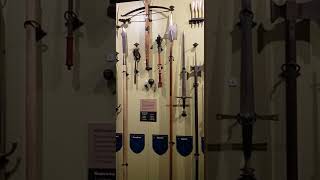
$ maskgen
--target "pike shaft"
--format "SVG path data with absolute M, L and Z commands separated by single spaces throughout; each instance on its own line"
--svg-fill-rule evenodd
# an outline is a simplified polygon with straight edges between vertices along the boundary
M 195 121 L 195 172 L 196 172 L 195 176 L 195 180 L 198 180 L 199 178 L 199 126 L 198 109 L 198 85 L 199 87 L 198 81 L 198 77 L 200 68 L 198 68 L 197 61 L 197 53 L 195 48 L 195 59 L 194 76 L 194 99 Z
M 161 58 L 161 53 L 160 55 L 161 51 L 159 49 L 158 56 L 158 63 L 159 77 L 158 87 L 161 88 L 163 84 L 162 79 L 162 67 L 163 69 L 162 65 Z
M 123 180 L 127 180 L 128 178 L 128 81 L 127 68 L 127 64 L 125 55 L 124 53 L 123 62 L 123 165 Z
M 74 4 L 73 5 L 73 0 L 69 0 L 68 3 L 68 12 L 69 12 L 67 16 L 68 16 L 67 25 L 67 30 L 68 32 L 66 40 L 67 41 L 66 44 L 67 44 L 66 49 L 66 65 L 69 71 L 73 65 L 73 54 L 74 40 L 73 29 L 72 20 L 72 16 L 71 12 L 73 12 L 73 8 Z
M 41 55 L 40 46 L 36 43 L 36 39 L 35 35 L 34 30 L 31 26 L 27 26 L 26 29 L 26 102 L 25 107 L 26 109 L 25 129 L 26 136 L 25 143 L 26 147 L 25 148 L 25 168 L 26 180 L 41 180 L 41 139 L 39 138 L 41 133 L 41 107 L 42 85 L 40 80 L 41 74 Z M 41 9 L 40 0 L 26 0 L 26 20 L 34 20 L 40 23 L 41 19 L 40 13 Z
M 298 130 L 297 125 L 297 85 L 296 62 L 297 64 L 296 57 L 296 18 L 288 17 L 286 24 L 286 77 L 286 120 L 287 118 L 286 126 L 287 132 L 286 136 L 287 144 L 287 180 L 298 180 L 298 149 L 297 140 L 298 142 L 297 134 Z M 297 12 L 292 12 L 296 9 L 293 7 L 296 2 L 291 0 L 287 2 L 287 10 L 289 15 L 291 14 L 293 15 Z
M 5 154 L 6 152 L 6 112 L 6 86 L 5 63 L 5 54 L 1 52 L 0 57 L 1 63 L 0 78 L 1 76 L 0 83 L 0 154 Z M 4 53 L 5 49 L 3 41 L 5 41 L 5 35 L 2 35 L 4 30 L 5 29 L 3 20 L 0 20 L 1 41 L 0 46 L 0 51 Z M 2 166 L 1 168 L 0 166 L 0 180 L 5 180 L 6 166 Z M 3 9 L 1 7 L 0 11 L 0 15 L 2 19 L 3 13 Z
M 172 40 L 170 47 L 170 55 L 169 59 L 170 71 L 169 75 L 170 80 L 169 85 L 170 83 L 169 89 L 170 93 L 169 98 L 169 127 L 169 136 L 170 140 L 169 145 L 169 180 L 173 180 L 173 145 L 174 147 L 173 138 L 173 96 L 172 98 L 173 92 L 173 42 Z

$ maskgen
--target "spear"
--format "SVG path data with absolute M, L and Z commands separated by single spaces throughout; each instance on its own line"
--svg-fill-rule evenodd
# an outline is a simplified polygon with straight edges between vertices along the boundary
M 69 71 L 71 69 L 73 65 L 74 53 L 73 48 L 74 50 L 74 32 L 84 24 L 84 23 L 79 20 L 77 14 L 73 11 L 74 7 L 74 0 L 68 0 L 68 10 L 64 13 L 64 17 L 66 21 L 65 26 L 66 24 L 67 30 L 67 35 L 66 39 L 67 43 L 66 48 L 66 65 Z
M 158 52 L 158 66 L 159 76 L 158 87 L 161 88 L 163 84 L 162 79 L 162 71 L 163 67 L 161 59 L 161 52 L 163 51 L 162 44 L 163 39 L 162 39 L 160 35 L 159 34 L 156 40 Z
M 123 180 L 127 180 L 128 178 L 128 77 L 127 58 L 128 51 L 127 40 L 127 33 L 125 27 L 122 27 L 121 38 L 122 36 L 122 43 L 123 63 L 123 69 L 122 73 L 123 73 L 122 87 L 123 111 L 123 157 L 123 164 L 122 162 L 123 170 Z
M 169 64 L 170 68 L 169 73 L 169 95 L 170 93 L 169 98 L 169 180 L 173 180 L 173 148 L 174 144 L 173 139 L 173 63 L 174 59 L 173 54 L 173 48 L 174 40 L 178 39 L 177 38 L 177 28 L 173 21 L 173 15 L 172 10 L 169 16 L 169 17 L 168 38 L 170 42 L 170 47 Z

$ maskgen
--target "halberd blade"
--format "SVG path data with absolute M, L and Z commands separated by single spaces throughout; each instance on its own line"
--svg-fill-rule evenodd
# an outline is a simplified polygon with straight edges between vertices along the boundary
M 312 1 L 305 3 L 298 4 L 298 17 L 302 19 L 316 19 L 320 20 L 320 1 L 318 0 L 312 0 Z
M 280 23 L 276 24 L 272 30 L 266 30 L 261 23 L 259 26 L 258 29 L 258 52 L 261 53 L 265 46 L 270 43 L 273 42 L 280 41 L 284 41 L 285 39 L 285 22 Z M 302 20 L 296 24 L 296 39 L 297 41 L 310 42 L 310 21 L 308 20 Z
M 273 23 L 279 18 L 284 18 L 286 14 L 286 4 L 282 5 L 278 5 L 272 1 L 271 2 L 270 6 L 271 14 L 271 22 Z

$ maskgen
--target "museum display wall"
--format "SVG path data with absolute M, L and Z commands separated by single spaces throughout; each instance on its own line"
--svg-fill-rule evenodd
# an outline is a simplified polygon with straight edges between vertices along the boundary
M 49 34 L 41 40 L 46 47 L 42 53 L 40 75 L 42 84 L 39 88 L 42 102 L 39 111 L 41 117 L 41 143 L 38 148 L 43 151 L 38 155 L 42 165 L 38 172 L 44 180 L 81 180 L 88 179 L 88 124 L 94 122 L 99 123 L 114 122 L 118 133 L 122 133 L 122 114 L 116 115 L 115 108 L 122 104 L 121 90 L 122 82 L 121 28 L 116 34 L 116 21 L 107 16 L 108 1 L 92 0 L 76 0 L 75 10 L 80 18 L 85 24 L 75 32 L 74 67 L 70 72 L 65 65 L 67 28 L 65 26 L 64 14 L 67 9 L 67 1 L 58 1 L 40 0 L 42 28 Z M 221 121 L 216 118 L 218 113 L 236 115 L 240 109 L 240 35 L 236 25 L 239 21 L 239 13 L 241 9 L 241 1 L 228 1 L 210 0 L 205 2 L 206 21 L 203 26 L 191 28 L 188 22 L 190 15 L 189 1 L 175 0 L 153 0 L 164 6 L 175 5 L 174 22 L 178 24 L 178 38 L 174 44 L 174 103 L 180 103 L 175 97 L 181 94 L 180 84 L 182 32 L 185 31 L 185 50 L 187 66 L 192 65 L 194 56 L 193 43 L 198 42 L 197 53 L 199 62 L 204 64 L 204 74 L 199 79 L 199 117 L 200 121 L 199 138 L 205 137 L 207 146 L 205 153 L 200 150 L 200 174 L 202 179 L 233 180 L 239 178 L 244 163 L 243 154 L 238 148 L 219 150 L 220 145 L 224 143 L 241 144 L 241 126 L 237 125 L 229 131 L 235 121 Z M 251 162 L 256 178 L 262 180 L 286 180 L 286 151 L 285 82 L 280 80 L 281 67 L 285 60 L 285 41 L 268 42 L 259 53 L 258 33 L 261 22 L 267 30 L 272 30 L 276 27 L 270 21 L 270 0 L 251 1 L 256 24 L 253 29 L 253 47 L 255 111 L 259 114 L 278 114 L 278 121 L 257 121 L 254 125 L 253 143 L 266 143 L 267 147 L 253 153 Z M 129 159 L 129 179 L 168 178 L 168 151 L 162 155 L 156 154 L 152 146 L 153 134 L 168 135 L 168 55 L 168 47 L 164 39 L 161 55 L 163 64 L 163 88 L 145 90 L 145 82 L 152 76 L 144 70 L 144 26 L 140 23 L 130 23 L 128 27 L 128 76 L 129 101 L 128 105 L 130 134 L 145 134 L 145 147 L 141 153 L 135 154 L 128 145 Z M 25 132 L 26 60 L 26 39 L 24 26 L 26 11 L 26 1 L 10 0 L 2 10 L 3 25 L 1 29 L 5 34 L 5 38 L 1 39 L 1 44 L 6 46 L 4 63 L 6 80 L 6 96 L 7 142 L 18 142 L 18 149 L 10 158 L 10 169 L 17 158 L 21 157 L 21 163 L 11 180 L 26 180 Z M 297 41 L 298 63 L 301 67 L 298 83 L 298 130 L 299 180 L 319 179 L 319 111 L 318 98 L 320 42 L 319 37 L 319 21 L 310 21 L 310 43 Z M 174 177 L 178 179 L 190 179 L 194 173 L 193 152 L 184 158 L 174 146 Z M 174 107 L 174 135 L 193 136 L 194 126 L 193 121 L 194 109 L 189 105 L 186 118 L 180 117 L 181 107 Z M 157 122 L 140 122 L 140 99 L 156 99 Z M 133 85 L 134 59 L 132 53 L 138 41 L 141 55 L 137 85 Z M 117 76 L 117 95 L 113 94 L 113 87 L 106 82 L 103 73 L 106 69 L 113 69 Z M 159 34 L 163 37 L 167 26 L 167 20 L 160 20 L 153 23 L 152 43 Z M 155 87 L 158 81 L 157 52 L 152 49 L 153 65 L 152 75 Z M 118 5 L 120 13 L 143 5 L 137 1 L 130 6 L 126 3 Z M 117 175 L 122 176 L 121 166 L 122 156 L 121 150 L 117 152 Z M 115 51 L 119 51 L 117 68 L 109 61 Z M 192 78 L 187 81 L 188 94 L 193 97 Z M 279 32 L 264 39 L 279 38 Z M 273 1 L 278 4 L 284 4 L 285 0 Z M 280 19 L 273 23 L 282 23 Z M 193 99 L 186 100 L 192 104 Z
M 162 12 L 163 10 L 156 9 L 152 11 L 150 47 L 150 65 L 153 70 L 146 71 L 145 32 L 145 13 L 143 12 L 141 16 L 131 17 L 131 22 L 124 29 L 120 28 L 117 33 L 117 49 L 119 62 L 117 64 L 117 89 L 118 105 L 122 105 L 117 120 L 117 132 L 123 136 L 123 113 L 125 112 L 123 91 L 126 91 L 124 81 L 128 81 L 128 99 L 127 103 L 128 117 L 128 127 L 127 132 L 129 136 L 126 138 L 129 142 L 128 146 L 128 179 L 169 179 L 170 147 L 170 51 L 171 43 L 168 37 L 169 32 L 168 28 L 171 12 Z M 171 1 L 154 0 L 151 5 L 166 7 L 174 6 L 174 11 L 172 11 L 173 21 L 177 27 L 177 39 L 173 42 L 172 81 L 173 86 L 172 89 L 173 109 L 172 126 L 173 132 L 172 137 L 174 142 L 172 164 L 173 162 L 173 179 L 190 180 L 195 178 L 195 138 L 194 83 L 191 66 L 195 66 L 195 52 L 194 43 L 199 43 L 196 49 L 197 57 L 197 64 L 201 69 L 204 62 L 204 23 L 194 24 L 188 24 L 191 18 L 190 5 L 193 1 L 169 0 Z M 204 94 L 203 69 L 202 74 L 198 78 L 198 103 L 199 131 L 198 135 L 199 141 L 199 179 L 204 179 L 204 153 L 202 148 L 204 134 L 203 111 Z M 125 18 L 121 16 L 133 10 L 145 6 L 141 0 L 137 2 L 117 3 L 118 19 Z M 183 102 L 181 98 L 176 98 L 182 96 L 183 86 L 182 70 L 183 52 L 185 57 L 186 77 L 186 97 L 186 116 L 182 115 L 183 109 Z M 128 76 L 123 80 L 124 65 L 123 67 L 123 31 L 127 32 L 127 45 L 128 47 L 126 55 L 127 69 Z M 123 147 L 117 153 L 117 176 L 120 180 L 123 175 Z M 135 57 L 133 53 L 136 47 L 134 43 L 139 43 L 139 50 L 141 58 L 138 64 L 138 71 L 135 84 Z M 162 66 L 159 77 L 159 66 L 158 45 L 156 41 L 159 36 L 163 39 L 161 45 L 163 50 L 159 53 Z M 185 48 L 182 47 L 183 33 L 185 36 Z M 153 80 L 155 84 L 149 84 L 148 80 Z M 160 138 L 167 138 L 162 142 Z M 162 85 L 159 86 L 159 78 Z M 120 27 L 123 24 L 118 22 Z

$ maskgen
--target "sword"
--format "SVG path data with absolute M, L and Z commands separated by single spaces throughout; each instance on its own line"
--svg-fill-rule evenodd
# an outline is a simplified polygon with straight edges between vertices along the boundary
M 250 0 L 242 0 L 242 9 L 240 13 L 240 23 L 238 24 L 241 30 L 241 78 L 240 101 L 240 113 L 234 116 L 230 115 L 217 114 L 217 120 L 228 119 L 235 119 L 241 125 L 242 131 L 242 148 L 244 159 L 244 165 L 241 172 L 239 180 L 255 180 L 254 169 L 251 165 L 251 158 L 254 147 L 253 140 L 253 126 L 257 119 L 269 120 L 277 120 L 277 115 L 264 116 L 260 116 L 256 114 L 255 109 L 255 105 L 253 73 L 252 33 L 252 30 L 255 24 L 254 20 L 254 15 L 252 11 L 251 2 Z
M 181 75 L 182 89 L 181 96 L 178 96 L 177 98 L 182 100 L 182 106 L 183 110 L 181 115 L 183 116 L 181 117 L 185 117 L 187 116 L 186 109 L 187 104 L 186 101 L 188 98 L 192 98 L 187 96 L 187 86 L 186 88 L 187 82 L 187 75 L 188 73 L 186 67 L 185 49 L 185 34 L 183 31 L 182 44 L 182 68 Z

